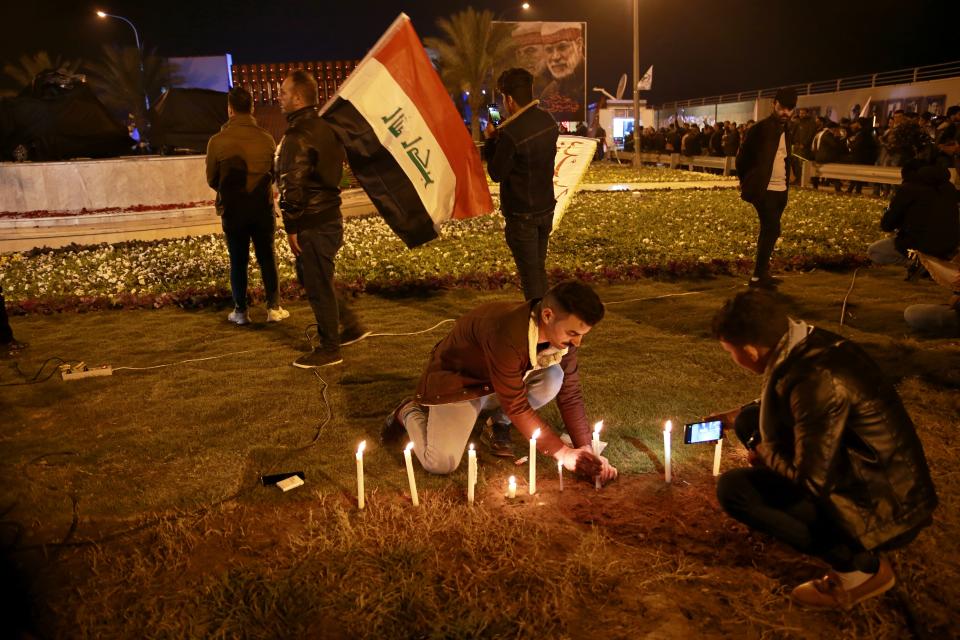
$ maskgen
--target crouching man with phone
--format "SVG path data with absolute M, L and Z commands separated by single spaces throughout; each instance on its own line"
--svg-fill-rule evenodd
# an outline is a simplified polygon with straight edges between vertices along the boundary
M 713 318 L 712 332 L 737 365 L 763 377 L 760 402 L 708 418 L 722 421 L 748 448 L 751 467 L 731 470 L 718 478 L 717 493 L 721 507 L 734 518 L 830 565 L 826 576 L 796 586 L 790 597 L 800 605 L 843 610 L 894 587 L 895 578 L 889 561 L 879 553 L 905 546 L 929 523 L 938 501 L 919 437 L 895 389 L 884 378 L 877 364 L 859 347 L 843 337 L 790 318 L 771 293 L 752 289 L 728 300 Z

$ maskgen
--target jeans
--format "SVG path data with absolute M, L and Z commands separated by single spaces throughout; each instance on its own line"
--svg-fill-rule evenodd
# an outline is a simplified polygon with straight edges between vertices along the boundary
M 758 214 L 760 228 L 757 243 L 757 249 L 754 276 L 761 277 L 769 273 L 769 262 L 781 232 L 781 218 L 787 203 L 788 191 L 772 191 L 768 190 L 753 204 Z
M 524 215 L 505 214 L 505 238 L 514 258 L 521 281 L 525 299 L 529 300 L 542 298 L 548 289 L 547 277 L 545 267 L 548 243 L 553 223 L 553 211 L 544 214 Z
M 302 253 L 296 258 L 296 269 L 298 278 L 306 291 L 307 297 L 316 319 L 319 350 L 338 350 L 340 345 L 339 332 L 339 323 L 349 326 L 360 323 L 355 315 L 349 308 L 345 299 L 337 294 L 334 284 L 335 258 L 343 242 L 343 226 L 341 218 L 326 223 L 321 226 L 302 230 L 296 235 Z
M 256 259 L 259 266 L 264 286 L 268 308 L 275 308 L 279 306 L 279 289 L 277 263 L 274 242 L 275 223 L 272 214 L 269 218 L 238 224 L 224 220 L 223 225 L 230 261 L 230 278 L 232 294 L 235 308 L 244 312 L 247 307 L 247 297 L 249 249 L 252 240 Z
M 737 468 L 721 475 L 717 484 L 717 497 L 721 506 L 729 515 L 752 529 L 760 531 L 788 544 L 801 553 L 818 557 L 839 572 L 860 571 L 874 574 L 878 568 L 879 558 L 874 551 L 895 549 L 907 544 L 915 538 L 921 528 L 909 531 L 885 543 L 873 551 L 868 551 L 857 541 L 844 531 L 823 507 L 823 502 L 800 486 L 772 470 L 764 467 Z M 759 428 L 759 405 L 752 405 L 745 408 L 735 422 L 734 428 L 741 441 Z
M 13 342 L 14 338 L 5 307 L 5 301 L 3 295 L 2 285 L 0 285 L 0 344 L 8 344 Z
M 425 470 L 431 473 L 444 475 L 453 472 L 459 465 L 475 423 L 482 410 L 496 410 L 500 406 L 495 393 L 476 399 L 412 409 L 404 417 L 404 425 L 414 445 L 413 450 Z M 550 402 L 559 392 L 564 376 L 559 364 L 531 372 L 525 380 L 528 402 L 533 409 L 538 409 Z
M 922 333 L 935 334 L 945 337 L 960 336 L 960 311 L 945 305 L 922 304 L 908 306 L 904 311 L 904 320 L 912 330 Z
M 907 263 L 907 257 L 898 250 L 895 245 L 895 240 L 892 236 L 872 243 L 868 248 L 868 255 L 870 259 L 874 264 L 883 265 L 898 265 Z

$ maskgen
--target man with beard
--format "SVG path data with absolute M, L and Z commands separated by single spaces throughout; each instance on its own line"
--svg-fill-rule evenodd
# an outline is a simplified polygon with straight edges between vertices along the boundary
M 585 81 L 584 68 L 584 50 L 582 26 L 578 23 L 543 23 L 541 33 L 547 67 L 552 79 L 540 96 L 542 108 L 553 113 L 558 121 L 580 120 L 584 118 Z
M 519 22 L 513 32 L 512 38 L 516 48 L 516 66 L 527 70 L 533 77 L 533 89 L 534 95 L 539 95 L 551 79 L 547 68 L 540 23 L 536 22 Z
M 769 262 L 781 230 L 780 221 L 787 203 L 790 167 L 788 163 L 792 140 L 787 125 L 797 101 L 797 94 L 792 88 L 784 88 L 777 91 L 773 104 L 773 111 L 769 117 L 750 128 L 746 133 L 736 159 L 736 168 L 743 200 L 752 204 L 757 211 L 760 229 L 758 235 L 755 268 L 748 285 L 754 287 L 775 288 L 780 281 L 769 274 Z

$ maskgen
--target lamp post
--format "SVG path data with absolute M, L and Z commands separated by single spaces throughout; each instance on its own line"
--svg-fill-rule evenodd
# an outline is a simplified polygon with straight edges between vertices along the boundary
M 120 20 L 126 23 L 133 30 L 138 56 L 139 66 L 141 78 L 141 83 L 144 95 L 146 110 L 149 111 L 150 107 L 150 103 L 145 84 L 145 75 L 143 61 L 143 54 L 138 33 L 134 24 L 127 18 L 118 15 L 110 14 L 100 10 L 95 12 L 100 19 L 112 18 Z
M 640 79 L 639 50 L 639 13 L 638 8 L 639 0 L 633 0 L 633 98 L 634 128 L 633 132 L 634 138 L 634 146 L 632 167 L 637 168 L 641 167 L 640 158 L 639 125 L 640 120 L 639 115 L 639 83 Z

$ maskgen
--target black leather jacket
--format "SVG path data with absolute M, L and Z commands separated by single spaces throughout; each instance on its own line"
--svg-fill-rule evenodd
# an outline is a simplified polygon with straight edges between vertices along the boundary
M 768 467 L 799 484 L 819 498 L 845 530 L 869 550 L 913 529 L 928 524 L 938 501 L 921 444 L 913 424 L 893 386 L 885 380 L 876 363 L 855 344 L 826 330 L 814 329 L 772 370 L 768 388 L 774 390 L 763 401 L 774 401 L 773 424 L 765 424 L 757 451 Z
M 554 210 L 556 202 L 554 197 L 553 178 L 557 139 L 559 135 L 558 126 L 551 114 L 534 106 L 530 106 L 516 117 L 499 128 L 496 135 L 486 141 L 484 151 L 488 172 L 492 180 L 500 183 L 501 209 L 505 215 L 543 214 Z
M 773 164 L 777 151 L 781 134 L 786 134 L 785 145 L 787 156 L 785 160 L 786 182 L 789 189 L 790 175 L 790 152 L 792 145 L 792 137 L 785 124 L 773 113 L 770 117 L 758 122 L 746 132 L 736 158 L 736 169 L 741 189 L 741 198 L 748 202 L 755 202 L 765 194 L 772 175 Z
M 289 126 L 276 152 L 276 174 L 280 197 L 279 204 L 287 233 L 294 233 L 342 218 L 339 208 L 341 202 L 339 186 L 346 154 L 330 126 L 318 116 L 315 104 L 287 115 Z

